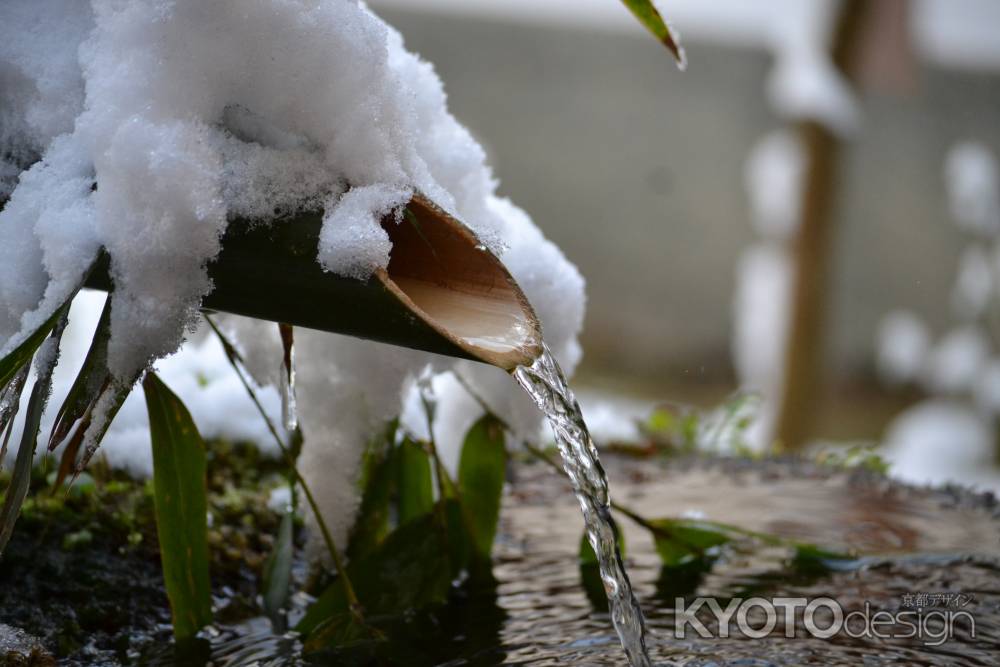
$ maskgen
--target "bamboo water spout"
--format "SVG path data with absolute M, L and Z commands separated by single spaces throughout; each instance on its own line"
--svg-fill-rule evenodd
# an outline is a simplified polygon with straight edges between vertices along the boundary
M 319 213 L 301 214 L 294 219 L 270 225 L 232 224 L 222 239 L 222 251 L 207 269 L 215 288 L 203 299 L 203 308 L 369 339 L 450 356 L 477 360 L 508 370 L 530 362 L 541 354 L 541 330 L 536 314 L 506 268 L 466 226 L 417 193 L 407 205 L 407 214 L 398 224 L 392 215 L 381 221 L 393 244 L 388 269 L 380 269 L 366 281 L 339 276 L 323 269 L 316 261 L 322 217 Z M 86 286 L 107 291 L 113 288 L 109 270 L 109 258 L 105 254 Z

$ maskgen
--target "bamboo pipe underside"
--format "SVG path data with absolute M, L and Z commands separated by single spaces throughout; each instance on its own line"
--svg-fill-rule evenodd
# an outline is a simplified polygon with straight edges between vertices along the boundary
M 503 264 L 464 225 L 418 193 L 407 205 L 408 213 L 398 223 L 392 215 L 381 221 L 393 244 L 388 269 L 379 269 L 366 281 L 343 277 L 323 270 L 316 260 L 323 215 L 313 212 L 267 225 L 233 221 L 222 239 L 222 252 L 207 268 L 215 289 L 203 299 L 202 308 L 363 338 L 454 357 L 473 359 L 509 370 L 534 360 L 541 352 L 541 327 L 528 301 Z M 113 289 L 109 258 L 105 252 L 86 286 L 107 291 Z

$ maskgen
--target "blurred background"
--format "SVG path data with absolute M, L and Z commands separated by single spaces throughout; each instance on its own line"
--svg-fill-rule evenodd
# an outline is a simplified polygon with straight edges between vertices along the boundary
M 674 0 L 657 3 L 687 48 L 689 67 L 683 73 L 618 0 L 370 0 L 371 7 L 402 32 L 408 47 L 434 63 L 446 86 L 451 110 L 488 149 L 503 193 L 525 209 L 586 276 L 589 300 L 578 383 L 588 395 L 613 396 L 618 418 L 665 399 L 708 407 L 743 389 L 761 396 L 748 444 L 796 449 L 823 441 L 885 442 L 884 453 L 911 480 L 964 479 L 997 489 L 995 416 L 1000 410 L 1000 361 L 995 320 L 1000 257 L 993 245 L 1000 228 L 996 156 L 1000 151 L 1000 2 L 989 0 L 770 1 Z

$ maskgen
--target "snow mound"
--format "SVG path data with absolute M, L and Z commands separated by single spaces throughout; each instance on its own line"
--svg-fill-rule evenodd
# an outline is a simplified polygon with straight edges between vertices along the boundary
M 167 3 L 95 1 L 91 13 L 80 2 L 14 2 L 0 29 L 0 73 L 16 83 L 1 103 L 3 174 L 27 166 L 15 187 L 4 177 L 11 200 L 0 215 L 0 340 L 6 353 L 68 296 L 100 246 L 108 249 L 115 286 L 109 367 L 123 380 L 178 348 L 202 298 L 212 288 L 204 267 L 219 251 L 219 239 L 229 225 L 323 206 L 325 213 L 320 259 L 328 269 L 361 279 L 388 263 L 388 240 L 370 221 L 405 202 L 402 193 L 418 190 L 469 223 L 497 251 L 502 223 L 486 203 L 496 186 L 480 148 L 446 110 L 441 84 L 429 66 L 404 50 L 401 37 L 362 4 L 348 1 L 260 0 L 205 3 L 189 0 Z
M 223 233 L 234 224 L 291 224 L 297 211 L 324 211 L 318 260 L 325 269 L 360 280 L 388 264 L 390 241 L 375 220 L 398 210 L 415 190 L 467 224 L 504 261 L 536 309 L 551 349 L 569 374 L 581 355 L 576 337 L 583 323 L 583 278 L 522 210 L 495 195 L 497 184 L 481 147 L 447 110 L 444 89 L 432 66 L 404 48 L 402 37 L 360 2 L 349 0 L 179 0 L 156 2 L 133 0 L 7 0 L 0 31 L 0 201 L 10 194 L 0 218 L 0 356 L 5 355 L 66 300 L 102 246 L 109 252 L 114 283 L 109 367 L 118 378 L 129 379 L 177 350 L 196 321 L 200 301 L 212 288 L 205 266 L 218 254 Z M 472 387 L 520 433 L 538 433 L 538 411 L 502 371 L 484 366 L 303 329 L 296 332 L 299 414 L 307 445 L 299 464 L 341 540 L 358 501 L 354 484 L 363 444 L 385 419 L 398 414 L 414 377 L 430 365 L 437 374 L 457 367 Z M 248 413 L 233 375 L 199 385 L 199 368 L 222 372 L 217 344 L 203 340 L 156 366 L 166 382 L 186 400 L 202 433 L 234 437 L 231 422 L 261 423 Z M 274 324 L 225 317 L 223 325 L 235 335 L 257 380 L 270 383 L 280 367 L 281 351 Z M 137 472 L 148 471 L 148 435 L 134 397 L 121 409 L 102 450 L 110 459 Z M 456 412 L 446 423 L 465 423 Z
M 888 429 L 883 453 L 890 465 L 890 475 L 909 483 L 937 485 L 958 482 L 983 490 L 1000 491 L 1000 477 L 995 468 L 994 438 L 991 426 L 982 416 L 963 404 L 947 400 L 927 400 L 911 408 L 895 419 Z

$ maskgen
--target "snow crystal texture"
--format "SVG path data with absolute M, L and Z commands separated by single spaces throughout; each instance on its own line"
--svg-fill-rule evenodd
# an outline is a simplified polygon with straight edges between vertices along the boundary
M 390 242 L 376 220 L 399 209 L 415 190 L 467 223 L 506 264 L 538 311 L 549 345 L 569 373 L 581 355 L 576 340 L 583 318 L 583 279 L 519 208 L 495 195 L 497 184 L 479 145 L 448 111 L 443 87 L 432 66 L 404 48 L 402 37 L 360 2 L 350 0 L 92 0 L 5 0 L 0 32 L 0 201 L 8 199 L 0 215 L 0 355 L 6 354 L 71 296 L 101 247 L 109 252 L 114 289 L 109 367 L 118 378 L 129 381 L 155 362 L 177 351 L 197 320 L 200 301 L 212 288 L 205 266 L 218 254 L 223 233 L 233 224 L 291 224 L 297 211 L 324 211 L 318 263 L 342 275 L 363 279 L 388 263 Z M 398 413 L 413 376 L 430 364 L 440 373 L 455 363 L 425 354 L 303 330 L 297 336 L 299 413 L 308 444 L 302 464 L 339 534 L 346 528 L 357 500 L 352 486 L 363 441 L 385 418 Z M 500 370 L 459 363 L 469 383 L 519 430 L 536 433 L 539 417 Z M 237 336 L 256 378 L 271 381 L 282 359 L 272 325 L 234 320 L 225 323 Z M 146 468 L 145 438 L 127 403 L 108 437 L 106 451 L 139 472 Z M 227 398 L 201 395 L 199 425 L 211 434 L 213 414 L 226 415 Z M 203 342 L 179 355 L 203 355 L 194 366 L 216 368 L 220 352 Z M 173 384 L 188 384 L 193 373 L 180 373 Z

